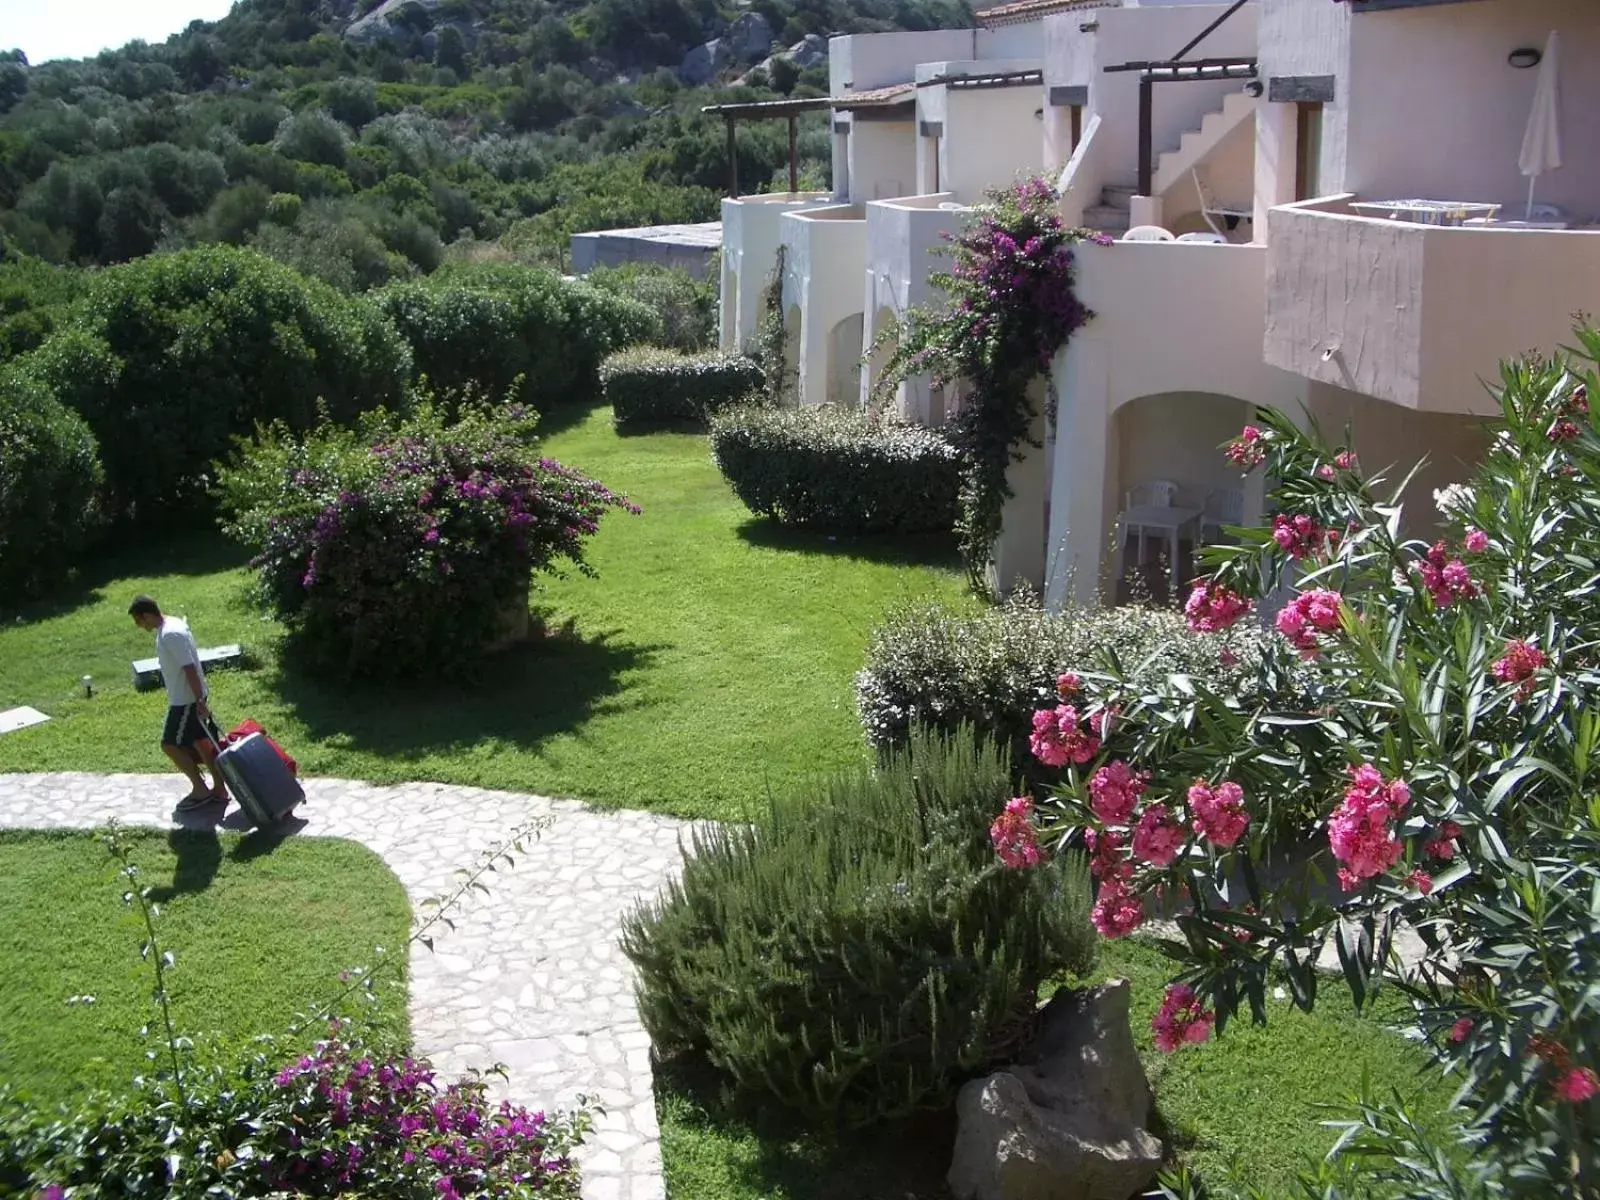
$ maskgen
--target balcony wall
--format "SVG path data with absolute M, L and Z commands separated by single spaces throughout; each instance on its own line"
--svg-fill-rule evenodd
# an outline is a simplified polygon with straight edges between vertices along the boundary
M 1266 362 L 1305 378 L 1414 409 L 1467 414 L 1489 414 L 1495 407 L 1483 384 L 1498 379 L 1499 360 L 1530 348 L 1553 349 L 1570 338 L 1573 312 L 1595 310 L 1600 301 L 1600 232 L 1437 227 L 1353 215 L 1344 196 L 1270 211 L 1265 349 Z
M 929 283 L 931 274 L 949 268 L 949 257 L 934 255 L 934 251 L 945 244 L 945 234 L 957 232 L 970 209 L 956 204 L 953 192 L 941 192 L 866 205 L 866 255 L 864 344 L 870 347 L 880 332 L 900 321 L 911 308 L 938 302 L 944 295 Z M 943 418 L 942 405 L 936 403 L 926 377 L 905 382 L 897 390 L 895 409 L 906 419 L 935 424 Z M 889 353 L 884 349 L 870 358 L 862 380 L 861 397 L 868 402 Z
M 781 220 L 785 257 L 784 306 L 786 314 L 798 311 L 798 400 L 802 405 L 853 404 L 859 396 L 866 253 L 866 221 L 864 205 L 835 205 L 786 214 Z
M 800 211 L 831 203 L 827 193 L 777 193 L 722 200 L 722 256 L 720 346 L 725 352 L 736 352 L 752 342 L 760 322 L 760 292 L 775 264 L 780 238 L 780 219 L 783 213 Z

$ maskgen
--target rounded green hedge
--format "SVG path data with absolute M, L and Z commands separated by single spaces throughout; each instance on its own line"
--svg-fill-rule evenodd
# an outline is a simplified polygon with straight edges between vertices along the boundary
M 598 371 L 601 361 L 614 350 L 659 337 L 661 322 L 652 311 L 636 301 L 545 270 L 505 264 L 451 264 L 422 281 L 391 285 L 372 295 L 413 349 L 415 372 L 446 395 L 470 392 L 499 399 L 508 396 L 540 409 L 567 401 L 592 402 L 599 394 Z
M 101 524 L 97 497 L 104 478 L 95 437 L 83 419 L 54 399 L 47 389 L 17 371 L 0 372 L 0 598 L 11 600 L 33 596 L 65 575 Z
M 933 430 L 882 420 L 858 411 L 827 408 L 795 409 L 748 408 L 712 417 L 710 441 L 714 461 L 741 500 L 755 513 L 784 523 L 846 533 L 948 534 L 955 527 L 962 476 L 962 457 L 946 439 Z
M 613 425 L 622 432 L 706 421 L 710 416 L 751 399 L 764 383 L 763 369 L 754 360 L 744 356 L 713 354 L 688 355 L 655 347 L 635 347 L 613 354 L 601 364 L 599 375 L 604 401 L 613 408 Z
M 16 365 L 84 417 L 99 439 L 105 468 L 108 511 L 114 516 L 146 515 L 155 510 L 205 507 L 211 464 L 228 451 L 232 437 L 249 433 L 260 422 L 280 420 L 296 430 L 314 426 L 320 401 L 335 420 L 346 420 L 372 407 L 399 407 L 410 371 L 410 352 L 393 327 L 375 308 L 251 251 L 222 246 L 140 259 L 99 273 L 69 325 Z

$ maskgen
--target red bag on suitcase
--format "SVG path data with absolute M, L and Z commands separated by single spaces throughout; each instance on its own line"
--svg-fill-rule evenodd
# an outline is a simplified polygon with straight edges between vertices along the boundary
M 259 733 L 283 762 L 292 776 L 298 777 L 297 763 L 275 740 L 270 737 L 259 723 L 252 719 L 246 719 L 227 734 L 223 739 L 224 746 L 240 740 L 253 733 Z

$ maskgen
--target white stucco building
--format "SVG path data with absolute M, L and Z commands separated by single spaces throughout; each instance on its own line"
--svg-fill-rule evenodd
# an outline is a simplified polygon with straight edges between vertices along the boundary
M 989 11 L 982 29 L 833 39 L 834 187 L 831 195 L 746 197 L 724 202 L 724 347 L 749 340 L 753 293 L 785 246 L 784 305 L 799 403 L 845 402 L 870 392 L 883 356 L 861 364 L 861 349 L 912 306 L 930 301 L 931 251 L 987 188 L 1042 169 L 1058 182 L 1064 220 L 1121 235 L 1131 223 L 1190 238 L 1080 247 L 1078 295 L 1096 315 L 1052 365 L 1058 420 L 1035 430 L 1047 447 L 1017 465 L 994 581 L 1001 591 L 1026 578 L 1057 604 L 1116 597 L 1114 530 L 1137 484 L 1173 482 L 1182 560 L 1188 561 L 1205 516 L 1253 519 L 1261 509 L 1260 479 L 1241 481 L 1217 451 L 1259 404 L 1311 415 L 1332 433 L 1350 424 L 1368 470 L 1430 460 L 1409 489 L 1406 522 L 1419 529 L 1434 521 L 1431 490 L 1464 476 L 1482 444 L 1478 428 L 1501 357 L 1568 341 L 1574 312 L 1600 312 L 1600 126 L 1600 6 L 1589 0 L 1251 0 L 1233 4 L 1022 2 Z M 1529 182 L 1518 163 L 1550 33 L 1557 32 L 1563 164 L 1536 177 L 1537 220 L 1525 221 Z M 900 389 L 901 413 L 933 424 L 943 420 L 947 400 L 916 382 Z

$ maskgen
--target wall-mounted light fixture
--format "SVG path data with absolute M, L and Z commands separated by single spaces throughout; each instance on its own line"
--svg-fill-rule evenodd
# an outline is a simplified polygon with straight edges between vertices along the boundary
M 1260 98 L 1264 93 L 1265 89 L 1263 84 L 1258 80 L 1252 80 L 1244 85 L 1244 93 L 1253 98 Z
M 1082 33 L 1092 33 L 1097 32 L 1099 25 L 1097 19 L 1080 23 L 1079 30 Z
M 1524 47 L 1513 50 L 1508 56 L 1508 62 L 1514 69 L 1526 69 L 1538 66 L 1542 60 L 1542 51 L 1535 47 Z
M 1042 120 L 1043 112 L 1043 108 L 1035 109 L 1034 118 Z

